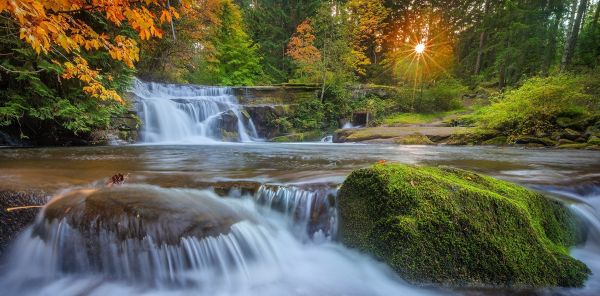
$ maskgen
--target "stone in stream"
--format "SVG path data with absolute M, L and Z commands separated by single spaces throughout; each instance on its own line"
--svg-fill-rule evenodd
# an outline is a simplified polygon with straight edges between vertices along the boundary
M 151 238 L 155 244 L 177 245 L 183 237 L 195 237 L 199 239 L 209 236 L 215 236 L 228 233 L 232 225 L 246 218 L 243 212 L 226 204 L 212 192 L 204 191 L 177 189 L 168 189 L 146 185 L 123 185 L 110 188 L 78 189 L 54 198 L 47 204 L 42 213 L 42 221 L 35 224 L 34 233 L 45 239 L 51 229 L 50 222 L 63 221 L 86 237 L 90 245 L 101 240 L 102 234 L 106 232 L 110 233 L 120 240 Z
M 356 170 L 346 180 L 340 190 L 338 200 L 340 219 L 339 239 L 348 246 L 367 252 L 384 261 L 403 277 L 411 282 L 475 286 L 497 285 L 517 287 L 582 286 L 591 272 L 585 264 L 569 256 L 569 247 L 583 241 L 585 234 L 579 220 L 561 203 L 519 186 L 475 173 L 452 168 L 417 167 L 395 164 L 379 164 L 369 168 Z
M 34 190 L 24 191 L 4 190 L 0 190 L 0 226 L 0 255 L 2 255 L 9 244 L 23 229 L 35 221 L 35 218 L 40 209 L 38 206 L 42 206 L 48 201 L 49 197 L 45 192 Z

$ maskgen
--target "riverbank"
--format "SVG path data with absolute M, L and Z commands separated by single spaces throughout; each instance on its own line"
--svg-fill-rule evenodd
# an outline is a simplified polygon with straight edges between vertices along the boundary
M 335 131 L 333 138 L 333 143 L 358 143 L 381 144 L 420 145 L 443 145 L 466 146 L 513 146 L 533 148 L 581 149 L 590 150 L 600 150 L 600 140 L 597 136 L 591 135 L 585 136 L 575 131 L 571 130 L 563 134 L 555 135 L 554 140 L 549 137 L 522 136 L 511 139 L 493 132 L 484 132 L 472 127 L 430 126 L 385 126 L 362 128 L 343 129 Z

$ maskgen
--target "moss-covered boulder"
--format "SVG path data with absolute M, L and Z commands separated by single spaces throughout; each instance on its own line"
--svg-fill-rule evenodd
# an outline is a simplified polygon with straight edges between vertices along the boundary
M 346 245 L 369 253 L 386 262 L 404 278 L 413 282 L 452 285 L 498 285 L 518 287 L 535 286 L 582 286 L 591 271 L 583 263 L 569 256 L 568 248 L 583 240 L 584 234 L 577 218 L 561 203 L 519 186 L 475 173 L 451 168 L 416 167 L 396 164 L 379 164 L 369 168 L 356 170 L 345 181 L 339 193 L 340 239 Z

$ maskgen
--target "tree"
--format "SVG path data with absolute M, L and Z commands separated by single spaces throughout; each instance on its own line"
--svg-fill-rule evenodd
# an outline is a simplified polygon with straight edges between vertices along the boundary
M 159 39 L 155 38 L 141 42 L 141 53 L 140 62 L 136 65 L 138 77 L 148 80 L 153 80 L 183 83 L 187 81 L 186 76 L 197 68 L 196 57 L 201 54 L 200 45 L 210 43 L 212 29 L 222 23 L 218 15 L 221 5 L 221 0 L 196 0 L 179 9 L 181 17 L 173 22 L 163 23 L 161 30 L 168 32 L 164 38 Z
M 83 90 L 89 95 L 103 100 L 107 99 L 122 100 L 118 93 L 105 87 L 101 73 L 91 68 L 88 61 L 81 52 L 85 51 L 90 52 L 100 50 L 106 50 L 112 59 L 122 62 L 132 69 L 139 58 L 139 49 L 136 41 L 133 37 L 106 30 L 97 30 L 87 22 L 90 17 L 100 17 L 104 19 L 114 27 L 122 27 L 125 23 L 134 30 L 143 41 L 152 37 L 162 37 L 162 32 L 157 26 L 158 15 L 150 10 L 155 9 L 160 13 L 160 22 L 166 22 L 178 17 L 177 11 L 173 8 L 158 0 L 135 1 L 127 0 L 61 0 L 53 1 L 31 0 L 0 0 L 0 13 L 6 14 L 15 25 L 19 27 L 19 38 L 27 42 L 38 54 L 54 55 L 53 62 L 63 68 L 61 76 L 65 79 L 77 78 L 83 85 Z
M 111 118 L 127 111 L 120 94 L 128 89 L 134 72 L 134 65 L 139 59 L 138 40 L 163 36 L 158 24 L 168 22 L 178 16 L 177 10 L 186 3 L 169 8 L 167 1 L 81 0 L 60 1 L 20 0 L 0 0 L 0 55 L 4 58 L 0 62 L 0 125 L 5 132 L 34 140 L 38 144 L 53 144 L 86 138 L 95 130 L 108 128 Z
M 316 82 L 322 85 L 320 97 L 324 103 L 326 92 L 331 92 L 334 97 L 341 98 L 345 97 L 350 85 L 356 80 L 355 74 L 359 63 L 359 55 L 352 48 L 352 39 L 346 22 L 347 18 L 340 6 L 334 3 L 324 3 L 313 18 L 308 22 L 301 23 L 298 27 L 288 46 L 287 54 L 294 59 L 297 67 L 296 76 L 303 82 Z M 306 72 L 316 74 L 304 79 Z M 311 60 L 310 57 L 319 58 Z
M 313 29 L 308 19 L 297 26 L 296 31 L 288 43 L 287 55 L 291 57 L 296 62 L 297 66 L 296 72 L 299 79 L 303 81 L 311 80 L 309 78 L 318 76 L 319 66 L 322 57 L 320 51 L 315 46 L 315 41 L 316 37 L 313 33 Z
M 481 63 L 483 54 L 485 37 L 486 35 L 485 26 L 482 26 L 481 31 L 479 37 L 479 44 L 477 52 L 477 56 L 475 64 L 474 75 L 478 75 L 480 71 L 481 67 Z M 490 4 L 490 0 L 486 0 L 483 7 L 483 15 L 487 15 L 489 10 Z
M 366 75 L 364 67 L 372 63 L 378 63 L 380 58 L 384 36 L 385 20 L 389 12 L 384 5 L 382 0 L 351 0 L 347 3 L 347 7 L 350 17 L 350 32 L 353 38 L 353 49 L 357 52 L 360 61 L 358 70 L 361 75 Z
M 580 30 L 586 9 L 587 9 L 588 0 L 579 0 L 579 4 L 577 8 L 577 13 L 572 25 L 565 44 L 565 48 L 561 62 L 561 70 L 564 71 L 569 65 L 574 54 L 575 49 Z
M 260 49 L 260 53 L 263 58 L 261 62 L 263 69 L 268 72 L 275 82 L 287 82 L 290 78 L 293 66 L 290 57 L 286 55 L 287 45 L 299 24 L 315 15 L 316 12 L 325 0 L 238 0 L 242 9 L 247 26 L 250 38 L 257 44 Z
M 259 82 L 267 82 L 271 79 L 263 72 L 261 63 L 262 59 L 258 52 L 259 48 L 248 36 L 240 9 L 232 0 L 221 0 L 216 14 L 219 23 L 208 30 L 206 41 L 199 43 L 199 54 L 195 60 L 195 68 L 187 77 L 188 81 L 195 83 L 204 83 L 224 85 L 253 85 Z

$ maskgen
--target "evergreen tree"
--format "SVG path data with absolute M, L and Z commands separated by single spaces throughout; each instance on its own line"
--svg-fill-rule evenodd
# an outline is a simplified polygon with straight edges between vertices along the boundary
M 269 81 L 262 69 L 258 45 L 254 44 L 246 32 L 245 26 L 243 20 L 239 7 L 230 0 L 222 0 L 217 15 L 219 24 L 211 28 L 211 32 L 208 35 L 207 42 L 199 44 L 200 48 L 200 54 L 196 60 L 196 69 L 186 76 L 190 82 L 205 84 L 230 85 L 253 85 L 260 82 L 265 84 Z

